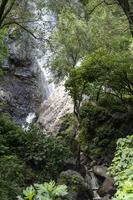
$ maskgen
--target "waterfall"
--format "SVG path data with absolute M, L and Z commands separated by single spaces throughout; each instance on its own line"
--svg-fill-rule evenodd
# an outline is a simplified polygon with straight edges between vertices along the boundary
M 48 99 L 48 98 L 52 93 L 54 90 L 55 86 L 53 82 L 50 83 L 51 74 L 49 70 L 45 68 L 47 59 L 48 57 L 46 55 L 44 56 L 36 61 L 38 61 L 38 63 L 41 73 L 41 77 L 42 93 L 45 94 L 46 94 L 46 99 Z
M 49 70 L 49 66 L 51 59 L 53 55 L 51 48 L 49 44 L 49 37 L 56 26 L 56 16 L 54 12 L 46 9 L 41 10 L 41 18 L 36 22 L 31 25 L 32 26 L 32 30 L 35 30 L 34 34 L 40 39 L 38 40 L 34 40 L 35 48 L 35 59 L 37 64 L 40 71 L 40 84 L 43 97 L 43 101 L 37 114 L 38 118 L 37 122 L 44 130 L 49 131 L 55 131 L 55 127 L 57 127 L 61 117 L 65 115 L 67 113 L 72 113 L 73 111 L 73 104 L 71 99 L 69 95 L 66 93 L 64 85 L 64 80 L 57 85 L 54 85 L 54 83 L 50 81 L 53 79 L 52 74 Z M 39 11 L 38 11 L 35 3 L 32 3 L 33 10 L 35 18 L 37 17 Z M 31 115 L 35 117 L 31 120 L 27 120 L 31 117 L 30 112 L 25 120 L 29 122 L 30 125 L 33 122 L 36 115 Z
M 35 113 L 29 113 L 29 114 L 26 119 L 26 123 L 31 124 L 36 116 L 35 117 Z
M 33 24 L 29 24 L 29 27 L 36 31 L 35 32 L 34 34 L 37 35 L 38 40 L 33 40 L 33 42 L 35 46 L 35 59 L 37 64 L 40 71 L 40 85 L 42 93 L 43 99 L 44 100 L 48 99 L 49 97 L 53 92 L 55 88 L 55 86 L 53 82 L 50 82 L 51 80 L 52 75 L 47 66 L 49 64 L 52 53 L 49 47 L 48 46 L 47 42 L 52 31 L 55 26 L 56 22 L 55 16 L 53 12 L 52 14 L 52 11 L 48 11 L 45 9 L 44 8 L 41 12 L 41 17 L 37 22 L 33 22 Z M 36 116 L 36 114 L 34 113 L 29 113 L 25 121 L 26 121 L 26 125 L 28 124 L 32 124 Z M 35 3 L 33 2 L 32 1 L 31 7 L 33 11 L 34 18 L 36 19 L 38 15 L 38 11 L 39 12 Z
M 41 32 L 41 39 L 43 39 L 39 42 L 38 40 L 38 44 L 39 48 L 36 50 L 37 56 L 37 60 L 41 73 L 42 88 L 42 92 L 46 93 L 46 100 L 51 95 L 54 90 L 55 87 L 53 82 L 50 82 L 52 75 L 48 68 L 49 63 L 52 56 L 52 52 L 49 46 L 48 45 L 49 37 L 51 34 L 51 33 L 56 25 L 56 19 L 54 14 L 52 11 L 45 9 L 43 9 L 41 13 L 41 18 L 37 25 L 38 32 Z M 37 12 L 36 8 L 35 10 L 35 14 Z M 45 44 L 42 44 L 43 43 Z
M 92 169 L 88 170 L 88 168 L 89 167 L 85 166 L 86 175 L 85 180 L 87 184 L 88 189 L 90 190 L 91 189 L 93 196 L 93 200 L 101 200 L 101 198 L 98 193 L 97 190 L 98 192 L 99 186 L 98 181 Z

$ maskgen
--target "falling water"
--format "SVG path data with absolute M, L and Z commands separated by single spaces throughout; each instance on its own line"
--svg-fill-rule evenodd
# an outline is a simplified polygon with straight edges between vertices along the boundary
M 40 70 L 40 85 L 42 93 L 43 99 L 44 100 L 48 99 L 49 96 L 53 93 L 55 86 L 53 82 L 50 82 L 52 76 L 50 71 L 49 71 L 47 66 L 48 66 L 52 53 L 46 41 L 50 40 L 49 39 L 49 37 L 52 31 L 55 26 L 56 22 L 55 15 L 50 10 L 49 12 L 45 9 L 44 9 L 41 14 L 41 18 L 36 24 L 36 22 L 29 26 L 33 28 L 33 30 L 37 30 L 35 32 L 36 35 L 37 33 L 39 40 L 34 40 L 35 46 L 36 46 L 35 53 L 35 59 L 37 63 Z M 26 119 L 26 124 L 30 124 L 33 123 L 34 118 L 35 120 L 36 114 L 34 113 L 29 113 Z M 35 3 L 33 1 L 32 6 L 31 4 L 34 13 L 35 19 L 37 16 L 39 11 L 38 11 Z
M 48 9 L 43 9 L 42 13 L 41 14 L 41 19 L 38 23 L 37 26 L 38 32 L 40 32 L 42 33 L 41 38 L 42 36 L 42 41 L 37 43 L 39 47 L 36 51 L 37 55 L 37 60 L 39 67 L 41 71 L 42 90 L 43 91 L 41 92 L 46 94 L 46 100 L 51 95 L 54 90 L 55 87 L 53 82 L 50 82 L 52 75 L 47 66 L 49 65 L 51 57 L 52 57 L 52 52 L 48 44 L 49 38 L 50 35 L 56 25 L 56 19 L 54 13 L 51 11 L 46 10 Z M 37 12 L 36 8 L 35 11 L 36 12 Z M 42 44 L 43 43 L 45 44 Z
M 49 12 L 49 13 L 44 9 L 41 15 L 41 19 L 38 21 L 32 24 L 29 24 L 29 27 L 36 31 L 37 37 L 40 39 L 36 40 L 33 40 L 33 42 L 35 46 L 35 61 L 38 66 L 40 73 L 40 85 L 42 93 L 43 100 L 46 100 L 51 95 L 54 90 L 55 87 L 53 83 L 50 83 L 51 74 L 47 67 L 47 66 L 52 55 L 52 53 L 48 47 L 46 42 L 48 39 L 51 32 L 52 31 L 56 21 L 54 16 L 53 14 Z M 32 124 L 36 116 L 37 115 L 33 112 L 32 112 L 28 114 L 25 121 L 25 125 L 23 125 L 23 127 L 28 124 Z M 37 8 L 34 2 L 31 5 L 34 15 L 34 18 L 37 18 L 38 12 Z
M 26 119 L 26 123 L 29 124 L 31 124 L 36 116 L 35 113 L 29 113 L 29 114 Z

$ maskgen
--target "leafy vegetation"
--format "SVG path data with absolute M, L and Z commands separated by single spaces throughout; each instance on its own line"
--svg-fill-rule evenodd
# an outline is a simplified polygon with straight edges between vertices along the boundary
M 80 156 L 80 149 L 92 158 L 98 160 L 98 163 L 110 163 L 115 152 L 115 155 L 110 168 L 118 190 L 113 200 L 131 200 L 133 197 L 133 175 L 132 177 L 133 169 L 132 136 L 125 137 L 132 134 L 133 92 L 133 42 L 132 38 L 133 34 L 133 4 L 131 0 L 112 0 L 108 1 L 92 0 L 80 0 L 76 1 L 72 0 L 39 1 L 35 1 L 36 5 L 39 9 L 36 17 L 28 6 L 32 4 L 34 8 L 32 1 L 2 0 L 0 2 L 0 67 L 4 59 L 8 54 L 7 48 L 5 44 L 7 33 L 9 33 L 9 27 L 12 27 L 12 34 L 7 35 L 13 39 L 19 37 L 22 29 L 36 39 L 38 38 L 34 35 L 34 25 L 29 29 L 30 18 L 34 22 L 40 20 L 40 14 L 44 8 L 48 10 L 51 9 L 56 15 L 56 27 L 48 38 L 53 51 L 50 67 L 57 81 L 66 77 L 65 87 L 72 99 L 74 104 L 74 114 L 67 115 L 64 118 L 57 136 L 46 136 L 38 129 L 33 127 L 27 131 L 22 130 L 22 128 L 12 122 L 9 116 L 5 115 L 0 115 L 0 186 L 1 200 L 12 200 L 23 191 L 23 195 L 19 197 L 20 200 L 27 199 L 27 200 L 40 199 L 54 200 L 67 194 L 66 186 L 62 185 L 58 186 L 53 181 L 42 184 L 34 184 L 39 183 L 53 179 L 57 180 L 59 173 L 66 168 L 67 163 L 71 158 Z M 74 184 L 74 187 L 80 185 L 79 180 L 75 176 L 68 185 Z M 0 70 L 0 76 L 4 76 L 4 72 L 1 67 Z M 28 185 L 33 185 L 24 190 Z M 31 52 L 27 52 L 28 58 Z M 4 104 L 6 106 L 3 102 L 0 102 L 0 106 Z M 26 40 L 26 45 L 29 45 Z
M 18 200 L 23 200 L 25 199 L 30 200 L 34 200 L 32 199 L 37 200 L 37 199 L 44 200 L 55 200 L 59 198 L 57 197 L 62 197 L 66 195 L 67 193 L 67 187 L 64 185 L 55 185 L 57 184 L 53 181 L 48 182 L 50 183 L 38 184 L 34 184 L 34 186 L 31 186 L 27 188 L 23 191 L 23 198 L 20 196 L 18 196 Z
M 2 29 L 1 31 L 0 29 L 0 53 L 1 51 L 0 56 L 0 67 L 2 63 L 4 59 L 7 55 L 7 48 L 5 44 L 4 39 L 6 37 L 7 31 L 6 29 Z M 2 69 L 0 68 L 0 77 L 2 74 Z
M 28 184 L 32 184 L 36 182 L 41 182 L 52 179 L 56 179 L 60 172 L 64 169 L 66 160 L 71 157 L 72 153 L 70 152 L 68 147 L 63 139 L 58 137 L 50 136 L 48 137 L 43 135 L 39 130 L 34 128 L 27 132 L 23 130 L 17 125 L 13 124 L 8 116 L 2 115 L 0 117 L 0 156 L 1 154 L 0 161 L 0 178 L 1 176 L 0 184 L 1 198 L 2 200 L 9 199 L 9 200 L 15 198 L 16 195 L 21 193 L 22 189 L 28 185 Z
M 110 169 L 114 178 L 115 183 L 118 189 L 115 195 L 114 200 L 129 200 L 133 198 L 133 136 L 127 136 L 126 138 L 122 138 L 118 140 L 114 159 L 113 160 Z
M 123 57 L 119 54 L 113 51 L 112 53 L 107 51 L 108 50 L 100 49 L 90 55 L 82 62 L 80 67 L 71 70 L 69 74 L 69 77 L 65 84 L 66 88 L 71 96 L 73 100 L 74 104 L 74 109 L 76 116 L 80 115 L 80 107 L 83 101 L 87 98 L 94 102 L 98 103 L 101 99 L 113 99 L 126 107 L 129 105 L 132 105 L 133 81 L 132 83 L 133 75 L 133 68 L 131 60 L 132 60 L 132 57 L 128 51 L 127 55 L 125 51 Z M 130 101 L 126 100 L 130 98 Z

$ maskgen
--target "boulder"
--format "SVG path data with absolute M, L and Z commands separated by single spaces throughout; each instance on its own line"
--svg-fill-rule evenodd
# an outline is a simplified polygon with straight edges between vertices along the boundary
M 66 199 L 71 200 L 77 200 L 77 192 L 69 192 L 67 196 L 66 195 Z
M 84 179 L 81 175 L 81 174 L 73 170 L 66 170 L 68 171 L 64 171 L 60 174 L 59 181 L 58 179 L 59 184 L 66 184 L 68 188 L 68 195 L 65 197 L 69 200 L 84 200 L 88 199 L 89 200 L 90 198 L 90 194 L 89 194 L 87 186 Z
M 98 190 L 98 194 L 102 197 L 103 197 L 110 194 L 111 196 L 114 192 L 114 188 L 113 183 L 110 179 L 106 178 L 101 186 L 100 186 Z
M 105 179 L 107 178 L 110 179 L 113 183 L 113 180 L 111 176 L 108 171 L 108 168 L 106 166 L 98 165 L 96 166 L 94 166 L 93 169 L 94 174 Z
M 103 197 L 102 200 L 110 200 L 110 198 L 111 200 L 110 195 L 107 195 Z
M 70 190 L 75 191 L 76 191 L 83 186 L 84 188 L 84 178 L 77 172 L 73 170 L 69 170 L 61 172 L 59 179 L 59 183 L 66 184 L 69 188 Z

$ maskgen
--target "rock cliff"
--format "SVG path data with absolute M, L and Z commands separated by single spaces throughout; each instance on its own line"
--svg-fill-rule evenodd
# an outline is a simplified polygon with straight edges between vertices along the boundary
M 19 38 L 13 37 L 12 38 L 13 33 L 14 32 L 10 33 L 9 34 L 7 41 L 9 49 L 9 56 L 7 60 L 3 63 L 3 69 L 5 69 L 5 75 L 0 77 L 0 93 L 1 105 L 0 107 L 1 111 L 10 113 L 14 121 L 20 124 L 23 124 L 29 112 L 35 112 L 38 108 L 42 101 L 42 97 L 44 94 L 42 96 L 41 85 L 41 71 L 38 64 L 36 59 L 35 58 L 35 51 L 33 47 L 34 41 L 28 34 L 29 33 L 22 32 L 19 36 Z

